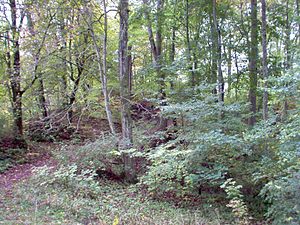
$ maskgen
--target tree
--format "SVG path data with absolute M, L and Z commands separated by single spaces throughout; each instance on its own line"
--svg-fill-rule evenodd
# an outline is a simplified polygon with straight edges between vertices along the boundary
M 214 46 L 213 50 L 213 57 L 215 57 L 217 58 L 212 60 L 217 61 L 217 72 L 218 88 L 219 102 L 224 102 L 224 80 L 222 72 L 222 53 L 221 36 L 221 32 L 218 25 L 217 16 L 217 12 L 216 0 L 212 0 L 212 14 L 213 19 L 212 32 L 212 41 L 214 42 L 212 46 Z
M 8 23 L 11 21 L 9 28 L 6 33 L 6 57 L 7 71 L 9 76 L 10 84 L 10 90 L 13 115 L 13 126 L 15 142 L 21 147 L 26 147 L 26 143 L 23 134 L 23 120 L 22 101 L 22 97 L 24 92 L 21 88 L 21 74 L 20 70 L 21 65 L 20 52 L 20 35 L 25 15 L 23 9 L 18 9 L 17 2 L 14 0 L 9 0 L 9 12 L 11 17 L 10 19 L 6 18 Z
M 261 0 L 261 4 L 262 24 L 262 47 L 263 51 L 262 68 L 264 84 L 263 101 L 263 119 L 267 121 L 268 115 L 268 80 L 268 74 L 267 55 L 267 46 L 266 27 L 267 23 L 266 18 L 266 2 L 265 0 Z
M 148 9 L 149 0 L 143 0 L 144 12 L 145 19 L 146 19 L 148 35 L 152 55 L 157 77 L 157 81 L 159 85 L 159 99 L 161 103 L 160 102 L 161 107 L 166 105 L 166 93 L 165 74 L 163 70 L 162 71 L 163 63 L 162 47 L 163 41 L 162 30 L 163 22 L 163 18 L 164 0 L 157 0 L 156 3 L 156 7 L 155 20 L 156 30 L 155 39 L 154 41 L 154 36 L 152 28 L 152 23 Z M 167 126 L 167 120 L 162 116 L 160 117 L 159 126 L 158 130 L 164 130 Z
M 96 35 L 94 30 L 93 15 L 90 9 L 86 8 L 86 10 L 89 16 L 86 22 L 89 28 L 90 33 L 95 49 L 97 58 L 98 69 L 99 71 L 102 88 L 102 92 L 104 97 L 105 109 L 111 132 L 114 136 L 116 134 L 112 118 L 112 114 L 111 109 L 109 96 L 107 84 L 107 28 L 108 24 L 106 8 L 106 1 L 104 0 L 103 4 L 104 4 L 104 36 L 103 47 L 102 45 L 103 51 L 103 55 L 101 55 L 101 49 L 97 41 Z
M 257 105 L 256 101 L 257 97 L 257 70 L 258 48 L 258 30 L 257 9 L 257 0 L 251 0 L 251 39 L 249 53 L 249 75 L 250 79 L 249 84 L 249 94 L 250 110 L 251 114 L 248 122 L 250 126 L 253 126 L 256 122 L 256 109 Z
M 130 91 L 131 87 L 130 80 L 131 82 L 130 73 L 130 57 L 128 45 L 128 19 L 129 15 L 128 4 L 128 0 L 120 0 L 120 21 L 119 44 L 119 71 L 120 87 L 121 109 L 122 138 L 121 136 L 120 147 L 122 149 L 131 149 L 133 141 L 132 134 L 132 122 L 130 109 L 131 107 L 130 101 L 131 95 Z M 136 178 L 135 170 L 134 165 L 134 159 L 129 155 L 125 153 L 124 155 L 125 177 L 129 182 L 134 182 Z

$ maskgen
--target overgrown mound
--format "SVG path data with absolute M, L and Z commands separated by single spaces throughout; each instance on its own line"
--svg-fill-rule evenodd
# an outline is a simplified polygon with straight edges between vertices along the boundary
M 90 140 L 95 140 L 98 136 L 102 134 L 106 134 L 110 132 L 110 128 L 107 119 L 98 118 L 94 117 L 78 112 L 74 113 L 71 121 L 67 116 L 67 112 L 53 112 L 50 116 L 44 119 L 35 118 L 31 120 L 28 124 L 28 135 L 30 139 L 35 141 L 42 142 L 46 142 L 61 141 L 70 140 L 76 138 L 80 139 L 81 141 Z M 120 132 L 121 129 L 119 123 L 114 123 L 117 132 Z

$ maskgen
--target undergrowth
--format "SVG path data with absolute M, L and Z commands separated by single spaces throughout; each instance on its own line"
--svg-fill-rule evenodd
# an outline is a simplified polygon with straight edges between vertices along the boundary
M 73 164 L 68 166 L 61 166 L 57 168 L 42 167 L 35 170 L 34 175 L 29 180 L 19 184 L 15 188 L 15 195 L 11 198 L 5 200 L 4 205 L 4 209 L 0 213 L 0 220 L 5 224 L 224 224 L 218 209 L 210 207 L 183 208 L 177 207 L 171 203 L 160 201 L 156 201 L 148 197 L 134 186 L 130 186 L 123 183 L 115 182 L 102 179 L 97 181 L 93 172 L 89 170 L 79 171 L 77 166 Z
M 87 143 L 83 146 L 73 145 L 60 145 L 60 147 L 52 150 L 53 157 L 58 161 L 58 165 L 54 167 L 47 166 L 35 168 L 31 177 L 27 180 L 17 183 L 11 191 L 12 195 L 7 195 L 4 190 L 0 195 L 5 197 L 0 200 L 0 221 L 4 224 L 130 224 L 225 224 L 225 215 L 222 204 L 218 206 L 204 203 L 196 206 L 187 204 L 179 206 L 178 202 L 152 198 L 147 191 L 138 185 L 130 185 L 125 183 L 120 179 L 109 180 L 107 176 L 114 174 L 121 176 L 123 167 L 122 160 L 116 146 L 114 137 L 106 137 L 93 142 Z M 101 176 L 108 171 L 112 172 L 106 176 Z

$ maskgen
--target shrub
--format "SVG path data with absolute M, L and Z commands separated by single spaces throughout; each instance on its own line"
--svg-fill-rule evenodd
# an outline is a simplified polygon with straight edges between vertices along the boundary
M 79 169 L 89 169 L 97 171 L 98 175 L 103 176 L 110 178 L 114 178 L 118 179 L 122 178 L 124 173 L 124 169 L 123 158 L 121 157 L 121 153 L 117 148 L 117 138 L 112 136 L 107 136 L 97 139 L 96 141 L 88 143 L 82 146 L 63 146 L 59 151 L 55 153 L 55 157 L 59 159 L 63 164 L 67 165 L 71 162 L 75 162 Z
M 243 196 L 241 192 L 242 185 L 237 185 L 235 181 L 231 178 L 228 178 L 221 186 L 221 188 L 225 190 L 228 199 L 230 199 L 229 203 L 226 206 L 232 209 L 232 211 L 236 219 L 237 224 L 249 224 L 250 220 L 248 212 L 248 208 L 245 203 L 243 199 Z

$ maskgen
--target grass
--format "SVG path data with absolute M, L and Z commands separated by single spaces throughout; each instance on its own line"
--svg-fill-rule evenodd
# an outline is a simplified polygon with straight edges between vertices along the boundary
M 62 187 L 37 185 L 40 181 L 36 176 L 29 181 L 31 182 L 26 181 L 17 185 L 14 190 L 15 194 L 3 202 L 3 208 L 0 212 L 0 220 L 2 224 L 226 224 L 220 215 L 218 209 L 210 207 L 204 208 L 205 207 L 184 208 L 176 207 L 171 203 L 160 201 L 156 201 L 142 194 L 133 186 L 101 179 L 98 183 L 99 189 L 96 197 L 89 197 L 81 195 L 74 196 L 71 192 L 77 188 L 68 190 Z
M 18 183 L 9 191 L 0 190 L 0 224 L 73 224 L 111 224 L 115 225 L 120 224 L 133 225 L 137 224 L 141 225 L 146 224 L 196 224 L 232 224 L 230 215 L 223 204 L 214 203 L 210 205 L 207 201 L 194 207 L 186 201 L 184 205 L 174 201 L 160 199 L 156 200 L 153 198 L 139 186 L 99 178 L 95 180 L 95 174 L 90 169 L 94 169 L 95 165 L 90 166 L 90 160 L 97 161 L 97 157 L 110 157 L 108 149 L 112 148 L 111 141 L 101 141 L 89 143 L 84 146 L 70 145 L 67 147 L 64 145 L 52 151 L 55 158 L 59 161 L 59 165 L 53 169 L 46 166 L 38 168 L 30 178 Z

